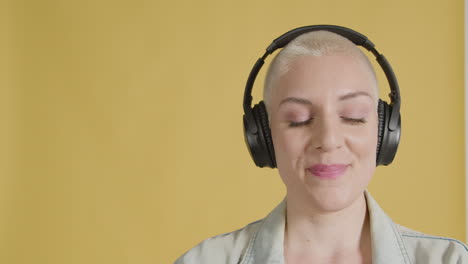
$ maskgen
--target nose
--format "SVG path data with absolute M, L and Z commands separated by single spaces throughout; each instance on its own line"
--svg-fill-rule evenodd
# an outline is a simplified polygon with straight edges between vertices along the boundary
M 316 125 L 311 127 L 312 130 L 311 145 L 314 149 L 324 152 L 329 152 L 342 147 L 344 143 L 343 130 L 340 126 L 340 122 L 331 118 L 324 117 L 317 120 Z

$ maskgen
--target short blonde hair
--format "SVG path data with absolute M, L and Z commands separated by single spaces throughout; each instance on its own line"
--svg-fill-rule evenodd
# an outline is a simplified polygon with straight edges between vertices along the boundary
M 366 55 L 354 43 L 342 36 L 328 31 L 321 30 L 319 31 L 314 31 L 301 35 L 292 41 L 279 52 L 272 61 L 270 65 L 265 78 L 263 96 L 263 100 L 268 110 L 271 99 L 271 92 L 274 81 L 275 82 L 284 74 L 289 71 L 290 65 L 294 59 L 303 56 L 316 56 L 337 55 L 339 54 L 352 56 L 362 63 L 368 68 L 372 78 L 375 82 L 374 94 L 377 102 L 378 98 L 378 87 L 376 75 L 373 67 Z

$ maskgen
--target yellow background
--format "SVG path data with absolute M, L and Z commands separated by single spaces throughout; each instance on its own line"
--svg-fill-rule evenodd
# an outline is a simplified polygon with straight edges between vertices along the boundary
M 390 61 L 399 79 L 402 95 L 403 134 L 399 152 L 392 166 L 378 168 L 370 188 L 373 195 L 396 222 L 421 231 L 465 240 L 463 74 L 463 0 L 428 0 L 280 1 L 143 1 L 72 1 L 6 1 L 0 4 L 0 121 L 0 263 L 19 264 L 28 263 L 171 263 L 181 254 L 205 238 L 239 228 L 266 215 L 284 197 L 285 191 L 276 170 L 255 168 L 243 142 L 241 101 L 246 77 L 256 59 L 274 38 L 294 27 L 313 24 L 335 24 L 347 26 L 367 35 Z M 381 78 L 381 97 L 387 99 L 388 88 Z M 255 86 L 255 103 L 260 99 L 262 81 Z

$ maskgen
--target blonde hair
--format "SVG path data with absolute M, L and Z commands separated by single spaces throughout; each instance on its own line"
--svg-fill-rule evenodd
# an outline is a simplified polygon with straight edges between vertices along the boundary
M 356 45 L 346 38 L 332 32 L 320 30 L 322 31 L 315 31 L 303 34 L 292 41 L 275 56 L 270 65 L 265 78 L 263 95 L 263 99 L 268 110 L 270 105 L 272 87 L 274 82 L 278 80 L 282 75 L 289 71 L 292 61 L 297 58 L 303 56 L 315 56 L 338 55 L 336 54 L 347 55 L 355 58 L 362 63 L 369 69 L 371 76 L 375 82 L 375 90 L 374 88 L 376 103 L 378 99 L 378 87 L 376 75 L 373 67 L 366 55 Z

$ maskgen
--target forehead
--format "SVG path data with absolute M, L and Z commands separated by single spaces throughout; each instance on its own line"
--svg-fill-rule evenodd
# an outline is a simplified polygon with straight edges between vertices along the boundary
M 311 100 L 321 100 L 325 97 L 339 98 L 346 94 L 354 92 L 364 92 L 376 97 L 375 91 L 376 84 L 371 71 L 363 62 L 349 55 L 330 55 L 328 56 L 305 56 L 294 59 L 289 64 L 286 70 L 279 78 L 273 90 L 273 102 L 289 96 L 304 98 Z

